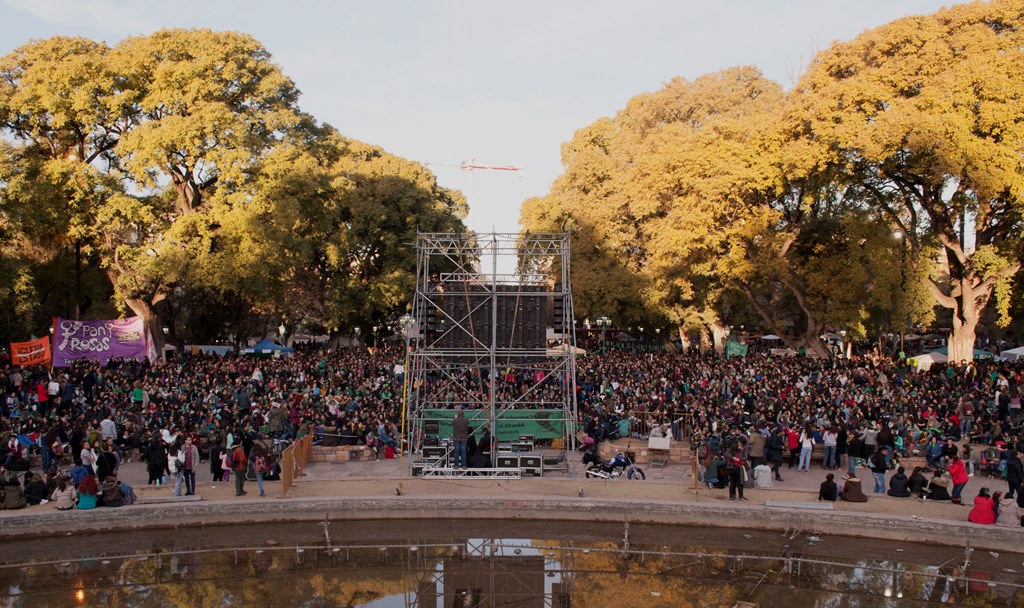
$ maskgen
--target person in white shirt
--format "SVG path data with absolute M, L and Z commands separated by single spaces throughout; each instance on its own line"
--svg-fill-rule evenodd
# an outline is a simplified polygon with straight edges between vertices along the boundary
M 96 471 L 97 454 L 91 447 L 90 442 L 86 441 L 83 445 L 80 455 L 82 465 L 89 468 L 95 475 Z
M 801 449 L 799 458 L 798 471 L 809 472 L 809 466 L 813 449 L 815 442 L 810 426 L 805 426 L 804 430 L 800 433 L 799 441 Z

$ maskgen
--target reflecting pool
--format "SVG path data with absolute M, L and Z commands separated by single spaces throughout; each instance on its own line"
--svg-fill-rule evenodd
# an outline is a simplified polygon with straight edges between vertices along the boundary
M 470 608 L 482 607 L 541 608 L 759 606 L 813 606 L 846 607 L 959 605 L 1013 607 L 1024 603 L 1024 555 L 956 548 L 806 534 L 799 530 L 776 532 L 655 525 L 562 522 L 420 521 L 335 521 L 283 525 L 218 527 L 54 537 L 4 543 L 0 556 L 0 605 L 11 607 L 105 606 L 143 607 L 246 606 L 329 608 L 365 607 Z

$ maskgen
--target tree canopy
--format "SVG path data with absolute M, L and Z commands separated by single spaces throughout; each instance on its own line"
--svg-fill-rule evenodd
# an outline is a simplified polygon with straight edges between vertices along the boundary
M 1011 280 L 1020 270 L 1022 115 L 1024 2 L 1007 0 L 958 6 L 929 16 L 902 19 L 819 53 L 791 92 L 749 67 L 733 68 L 688 81 L 676 77 L 657 92 L 637 95 L 616 115 L 580 129 L 563 148 L 564 171 L 548 195 L 524 202 L 520 221 L 528 231 L 567 226 L 574 230 L 574 287 L 584 316 L 617 315 L 623 324 L 651 318 L 716 335 L 747 313 L 791 344 L 828 355 L 819 338 L 827 329 L 844 329 L 859 337 L 878 332 L 905 332 L 911 324 L 931 322 L 936 304 L 952 311 L 952 356 L 970 360 L 977 325 L 993 294 L 998 294 L 999 323 L 1009 322 Z
M 81 38 L 58 37 L 29 43 L 0 59 L 0 127 L 13 143 L 0 150 L 0 228 L 21 244 L 0 250 L 0 301 L 32 309 L 32 273 L 70 247 L 84 254 L 89 270 L 107 275 L 118 304 L 145 318 L 155 339 L 163 338 L 161 316 L 178 332 L 173 319 L 189 317 L 195 327 L 205 326 L 194 304 L 213 301 L 242 303 L 234 312 L 328 330 L 376 322 L 399 312 L 408 296 L 414 256 L 403 244 L 417 229 L 464 231 L 465 202 L 459 194 L 440 187 L 425 167 L 344 137 L 299 109 L 299 92 L 259 42 L 244 33 L 171 29 L 124 40 L 112 47 Z

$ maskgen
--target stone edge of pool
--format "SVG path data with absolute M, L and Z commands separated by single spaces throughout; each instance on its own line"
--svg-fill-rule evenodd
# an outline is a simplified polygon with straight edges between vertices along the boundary
M 998 551 L 1021 551 L 1024 528 L 1014 529 L 945 520 L 856 512 L 821 511 L 734 504 L 700 504 L 663 501 L 636 502 L 618 499 L 537 499 L 473 497 L 394 497 L 293 498 L 268 500 L 217 501 L 151 505 L 141 504 L 114 509 L 5 513 L 0 522 L 0 540 L 74 534 L 223 525 L 315 521 L 446 519 L 623 522 L 775 530 L 797 530 L 805 534 L 857 537 L 962 547 L 969 541 L 973 548 Z

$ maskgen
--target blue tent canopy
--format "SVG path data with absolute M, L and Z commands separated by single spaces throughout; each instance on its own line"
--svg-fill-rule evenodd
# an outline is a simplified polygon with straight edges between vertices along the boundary
M 277 353 L 291 353 L 295 350 L 289 347 L 283 346 L 268 337 L 256 344 L 241 350 L 241 354 L 254 354 L 273 355 Z

